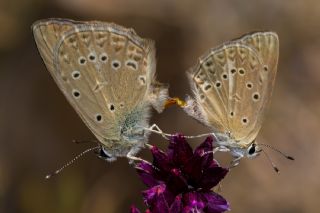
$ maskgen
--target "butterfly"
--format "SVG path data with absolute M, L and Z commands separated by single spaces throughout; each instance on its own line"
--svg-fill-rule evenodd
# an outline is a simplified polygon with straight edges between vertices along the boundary
M 217 147 L 215 151 L 230 151 L 234 158 L 231 165 L 236 166 L 243 157 L 252 158 L 258 155 L 262 151 L 256 142 L 256 138 L 262 125 L 263 118 L 270 101 L 276 75 L 279 51 L 279 40 L 277 34 L 273 32 L 255 32 L 243 36 L 237 39 L 225 43 L 215 48 L 211 49 L 201 57 L 196 65 L 186 72 L 194 95 L 192 99 L 189 95 L 186 102 L 180 103 L 186 113 L 207 126 L 213 129 L 217 142 Z
M 112 161 L 119 157 L 127 157 L 135 160 L 135 154 L 146 145 L 148 137 L 148 129 L 151 106 L 160 112 L 168 94 L 168 85 L 159 83 L 155 79 L 155 72 L 156 66 L 154 41 L 141 38 L 132 30 L 113 23 L 107 23 L 98 21 L 82 22 L 64 19 L 48 19 L 35 22 L 32 27 L 34 38 L 41 56 L 48 70 L 64 95 L 83 121 L 96 137 L 100 143 L 98 147 L 99 156 L 108 161 Z

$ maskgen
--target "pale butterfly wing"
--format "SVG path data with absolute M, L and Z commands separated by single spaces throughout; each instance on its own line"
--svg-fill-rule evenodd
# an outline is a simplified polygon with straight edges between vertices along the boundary
M 276 72 L 276 68 L 278 53 L 278 41 L 277 36 L 273 33 L 255 33 L 241 38 L 237 40 L 226 43 L 209 51 L 208 53 L 201 57 L 198 64 L 188 72 L 189 77 L 195 96 L 197 108 L 201 111 L 200 115 L 194 117 L 218 131 L 223 133 L 230 132 L 232 137 L 238 142 L 240 146 L 246 146 L 254 140 L 260 129 L 264 112 L 271 95 L 274 80 Z M 255 44 L 250 44 L 251 38 L 255 40 Z M 270 67 L 266 72 L 265 68 L 266 66 Z M 257 41 L 263 42 L 261 44 Z
M 58 20 L 41 20 L 34 23 L 32 27 L 33 32 L 34 36 L 38 49 L 47 68 L 50 72 L 50 73 L 54 73 L 54 69 L 55 70 L 53 61 L 54 55 L 54 49 L 56 45 L 59 41 L 64 33 L 65 33 L 69 30 L 73 29 L 74 25 L 72 21 L 66 20 L 60 20 L 56 19 Z M 52 75 L 56 81 L 56 77 L 52 74 Z M 60 22 L 63 21 L 63 24 Z
M 262 62 L 263 67 L 263 71 L 260 78 L 258 82 L 266 87 L 261 90 L 262 94 L 263 100 L 264 102 L 260 111 L 260 115 L 257 119 L 257 127 L 261 127 L 264 115 L 268 106 L 270 102 L 276 76 L 279 53 L 279 42 L 278 35 L 273 32 L 258 32 L 244 36 L 240 40 L 239 38 L 240 42 L 253 48 L 257 51 L 259 55 Z
M 59 87 L 85 123 L 101 142 L 108 147 L 112 147 L 111 140 L 119 141 L 123 133 L 132 127 L 132 123 L 137 123 L 142 126 L 147 126 L 148 120 L 150 103 L 154 100 L 155 104 L 159 97 L 150 98 L 149 93 L 153 93 L 153 87 L 155 67 L 155 51 L 153 42 L 139 37 L 133 30 L 122 27 L 115 24 L 99 22 L 77 22 L 69 20 L 50 19 L 38 22 L 33 25 L 34 36 L 41 55 L 48 69 Z M 166 95 L 167 88 L 161 84 L 159 93 Z

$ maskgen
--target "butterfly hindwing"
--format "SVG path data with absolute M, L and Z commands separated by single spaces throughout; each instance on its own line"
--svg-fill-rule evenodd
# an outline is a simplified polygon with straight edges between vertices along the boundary
M 262 80 L 264 87 L 261 92 L 266 94 L 262 94 L 263 100 L 263 105 L 260 111 L 260 115 L 257 120 L 257 125 L 261 126 L 263 117 L 270 102 L 273 88 L 274 87 L 275 77 L 277 72 L 277 68 L 279 53 L 279 40 L 277 34 L 273 32 L 255 32 L 257 33 L 250 34 L 240 39 L 239 42 L 249 46 L 254 49 L 258 54 L 261 59 L 263 67 L 260 71 L 261 78 L 258 80 L 259 84 Z

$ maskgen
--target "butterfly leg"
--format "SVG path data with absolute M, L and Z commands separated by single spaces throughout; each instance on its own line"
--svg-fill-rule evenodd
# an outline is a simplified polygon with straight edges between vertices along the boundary
M 201 134 L 192 136 L 183 136 L 186 138 L 190 139 L 203 137 L 207 137 L 211 135 L 216 139 L 217 139 L 217 138 L 214 133 L 203 133 L 205 134 Z
M 129 160 L 129 164 L 133 164 L 134 161 L 143 162 L 147 164 L 151 164 L 151 163 L 141 158 L 135 156 L 133 155 L 137 152 L 134 150 L 130 151 L 129 151 L 126 156 Z M 150 144 L 149 146 L 151 146 Z
M 211 151 L 205 152 L 201 155 L 203 156 L 207 154 L 211 154 L 212 152 L 213 156 L 216 152 L 220 151 L 221 152 L 229 152 L 230 150 L 228 148 L 224 147 L 216 147 Z
M 241 156 L 234 158 L 231 162 L 229 168 L 230 169 L 235 167 L 239 165 L 240 161 L 240 159 L 243 157 Z
M 219 151 L 220 152 L 229 152 L 230 150 L 230 149 L 224 146 L 219 146 L 213 149 L 213 153 L 215 153 Z
M 169 137 L 175 136 L 172 134 L 165 133 L 155 124 L 154 124 L 152 125 L 148 128 L 143 128 L 146 130 L 154 133 L 159 134 L 167 140 L 169 140 Z M 205 134 L 201 134 L 192 136 L 183 136 L 186 138 L 191 139 L 195 138 L 204 137 L 213 136 L 217 142 L 218 138 L 215 133 L 203 133 Z
M 154 133 L 159 134 L 164 138 L 167 140 L 169 140 L 168 136 L 169 137 L 173 136 L 173 135 L 166 133 L 165 133 L 155 124 L 152 125 L 148 128 L 143 128 L 146 130 Z
M 145 144 L 146 147 L 150 149 L 152 149 L 154 146 L 150 144 L 146 143 L 148 144 Z
M 128 154 L 126 157 L 130 160 L 129 163 L 130 164 L 131 164 L 135 161 L 142 162 L 149 164 L 151 164 L 149 162 L 141 158 L 131 155 Z
M 212 152 L 213 155 L 217 152 L 219 151 L 220 147 L 215 147 L 212 151 L 208 151 L 203 153 L 201 156 L 208 155 L 206 154 L 211 154 Z
M 219 151 L 219 147 L 215 147 L 212 152 L 214 154 Z

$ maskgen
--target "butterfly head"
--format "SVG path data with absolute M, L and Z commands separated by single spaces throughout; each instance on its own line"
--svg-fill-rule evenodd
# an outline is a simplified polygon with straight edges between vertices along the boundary
M 100 148 L 95 150 L 95 154 L 101 159 L 106 161 L 111 162 L 117 159 L 114 157 L 109 153 L 108 152 L 102 145 Z
M 254 158 L 258 156 L 262 150 L 260 147 L 259 149 L 259 147 L 255 141 L 254 139 L 251 144 L 247 147 L 246 154 L 247 157 L 250 158 Z

